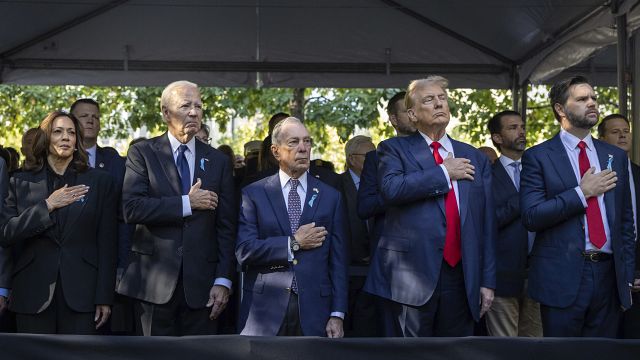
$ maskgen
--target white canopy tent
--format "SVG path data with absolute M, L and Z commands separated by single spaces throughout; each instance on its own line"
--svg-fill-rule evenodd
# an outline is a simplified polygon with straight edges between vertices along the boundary
M 546 83 L 569 73 L 585 73 L 598 85 L 630 86 L 637 77 L 637 41 L 640 24 L 640 0 L 313 0 L 7 0 L 0 3 L 0 83 L 57 85 L 62 84 L 161 86 L 178 79 L 189 79 L 206 86 L 271 87 L 405 87 L 409 80 L 434 72 L 449 77 L 452 87 L 473 88 L 510 88 L 517 92 L 529 83 Z M 638 81 L 635 82 L 633 105 L 638 103 Z M 621 100 L 621 112 L 626 113 L 626 101 Z M 514 108 L 521 108 L 522 101 L 514 100 Z M 632 118 L 638 123 L 638 105 Z

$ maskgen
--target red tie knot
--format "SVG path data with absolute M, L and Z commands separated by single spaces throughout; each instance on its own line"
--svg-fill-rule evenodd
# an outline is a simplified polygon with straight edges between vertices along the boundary
M 586 147 L 586 143 L 584 141 L 580 141 L 577 146 L 582 150 L 584 150 Z
M 438 151 L 441 146 L 441 144 L 439 142 L 435 141 L 430 144 L 430 146 L 435 150 L 433 151 Z

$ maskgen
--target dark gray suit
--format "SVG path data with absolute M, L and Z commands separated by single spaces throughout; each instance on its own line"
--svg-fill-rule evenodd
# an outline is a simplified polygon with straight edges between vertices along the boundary
M 129 262 L 118 288 L 118 293 L 155 305 L 167 304 L 179 288 L 186 304 L 191 309 L 206 310 L 205 306 L 209 298 L 209 292 L 216 278 L 232 279 L 235 271 L 234 251 L 237 215 L 235 211 L 233 179 L 228 157 L 221 152 L 199 141 L 195 141 L 195 165 L 193 179 L 202 179 L 202 189 L 213 191 L 219 195 L 217 210 L 207 211 L 193 210 L 191 216 L 183 217 L 179 175 L 176 167 L 167 133 L 160 136 L 134 145 L 128 152 L 123 190 L 123 202 L 126 222 L 136 224 L 136 230 L 132 240 Z M 169 323 L 160 333 L 185 335 Z M 192 332 L 203 333 L 211 331 L 194 324 Z

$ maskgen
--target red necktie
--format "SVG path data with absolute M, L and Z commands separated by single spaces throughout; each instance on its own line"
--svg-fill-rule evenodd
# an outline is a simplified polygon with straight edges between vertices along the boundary
M 601 212 L 599 206 L 597 196 L 594 196 L 587 199 L 587 206 L 586 213 L 589 235 L 590 242 L 599 249 L 606 243 L 606 237 Z M 583 141 L 579 141 L 578 146 L 580 148 L 579 157 L 579 165 L 581 177 L 586 173 L 591 166 L 585 150 L 587 144 Z
M 461 227 L 459 214 L 455 191 L 451 181 L 451 189 L 445 196 L 445 213 L 447 225 L 444 252 L 443 256 L 446 262 L 453 267 L 457 265 L 461 258 Z M 438 142 L 432 142 L 430 146 L 433 148 L 433 154 L 436 164 L 441 165 L 443 161 L 438 150 L 442 145 Z

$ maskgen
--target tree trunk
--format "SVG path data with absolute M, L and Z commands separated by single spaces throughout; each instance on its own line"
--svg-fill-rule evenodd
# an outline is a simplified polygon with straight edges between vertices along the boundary
M 303 121 L 304 121 L 304 108 L 305 100 L 304 96 L 305 88 L 293 88 L 293 98 L 290 104 L 291 111 L 291 115 Z

